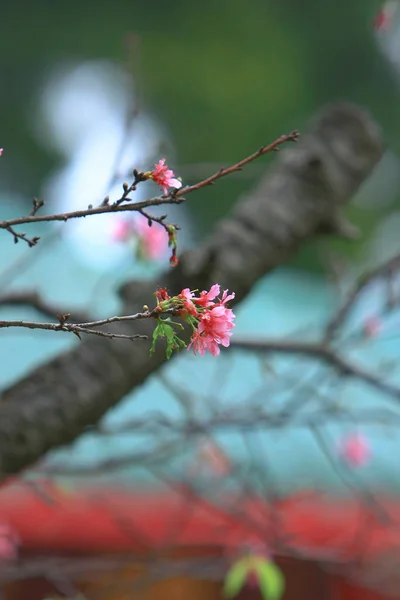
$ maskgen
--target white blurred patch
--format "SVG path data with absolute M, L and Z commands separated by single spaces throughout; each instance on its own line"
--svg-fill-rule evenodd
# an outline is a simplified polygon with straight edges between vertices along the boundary
M 39 135 L 44 143 L 47 141 L 65 155 L 69 161 L 65 168 L 51 175 L 45 184 L 44 196 L 51 211 L 62 212 L 86 209 L 89 205 L 98 206 L 107 194 L 113 201 L 122 195 L 122 181 L 132 182 L 132 168 L 152 169 L 155 158 L 159 157 L 161 143 L 165 147 L 166 136 L 161 127 L 145 114 L 140 114 L 127 123 L 127 117 L 134 107 L 133 86 L 124 71 L 111 63 L 100 61 L 94 61 L 67 69 L 50 78 L 43 92 L 40 109 L 41 113 Z M 134 261 L 132 247 L 114 242 L 112 234 L 115 228 L 115 222 L 121 216 L 106 215 L 77 219 L 63 224 L 65 239 L 77 259 L 96 269 L 103 271 L 121 263 Z M 138 187 L 131 197 L 138 201 L 150 196 L 156 191 L 149 181 Z M 179 207 L 179 221 L 183 225 L 183 209 Z M 168 216 L 172 212 L 168 207 Z M 161 211 L 154 210 L 153 215 Z

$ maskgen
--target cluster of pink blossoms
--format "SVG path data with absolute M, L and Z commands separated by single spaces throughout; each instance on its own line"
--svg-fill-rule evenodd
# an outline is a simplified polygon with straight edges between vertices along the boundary
M 234 325 L 233 321 L 235 317 L 234 312 L 225 305 L 235 297 L 235 293 L 229 294 L 227 289 L 223 293 L 222 298 L 216 298 L 220 293 L 220 284 L 214 284 L 209 291 L 202 291 L 198 297 L 188 288 L 183 289 L 180 294 L 171 298 L 165 288 L 158 289 L 156 293 L 157 303 L 157 308 L 159 312 L 173 308 L 183 320 L 192 326 L 193 332 L 188 349 L 192 348 L 194 353 L 198 353 L 203 356 L 208 350 L 214 357 L 220 354 L 219 344 L 227 348 L 230 344 L 230 339 Z M 187 345 L 172 332 L 172 327 L 168 322 L 170 318 L 164 321 L 160 320 L 153 335 L 153 340 L 159 337 L 167 337 L 170 341 L 170 348 L 177 349 Z
M 159 160 L 159 162 L 155 164 L 155 169 L 152 171 L 147 173 L 148 177 L 158 184 L 165 194 L 169 193 L 168 192 L 168 188 L 174 188 L 178 189 L 182 187 L 182 184 L 180 180 L 176 178 L 174 172 L 165 164 L 166 160 L 165 158 Z
M 182 312 L 182 316 L 191 315 L 198 323 L 194 330 L 188 349 L 192 348 L 194 353 L 198 353 L 203 356 L 208 351 L 214 356 L 219 355 L 220 351 L 219 344 L 227 348 L 230 343 L 230 339 L 234 325 L 233 321 L 235 316 L 232 310 L 227 308 L 226 304 L 235 297 L 234 293 L 228 295 L 228 290 L 224 290 L 221 300 L 216 300 L 220 292 L 220 288 L 219 284 L 214 284 L 209 291 L 202 291 L 198 298 L 188 288 L 184 289 L 178 297 L 182 302 L 183 307 Z

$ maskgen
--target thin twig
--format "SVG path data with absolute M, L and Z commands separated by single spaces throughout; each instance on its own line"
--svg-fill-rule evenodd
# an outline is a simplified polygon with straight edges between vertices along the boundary
M 207 178 L 197 183 L 190 186 L 185 186 L 176 192 L 176 197 L 182 196 L 207 186 L 213 185 L 216 180 L 241 170 L 245 165 L 253 161 L 261 156 L 270 152 L 279 150 L 279 146 L 285 143 L 297 141 L 299 137 L 299 132 L 294 129 L 291 133 L 283 135 L 267 146 L 263 146 L 257 151 L 248 157 L 227 168 L 223 168 Z
M 84 210 L 79 210 L 70 212 L 47 215 L 39 215 L 20 217 L 3 221 L 0 221 L 0 228 L 8 230 L 12 226 L 42 222 L 59 221 L 67 221 L 73 219 L 102 214 L 119 212 L 140 211 L 148 207 L 166 204 L 178 204 L 184 201 L 182 198 L 163 196 L 157 196 L 144 201 L 117 205 L 115 204 L 99 206 L 95 208 L 91 207 Z M 151 217 L 152 220 L 158 221 L 158 217 Z
M 41 330 L 70 332 L 80 337 L 80 333 L 96 335 L 113 339 L 124 339 L 128 340 L 143 339 L 147 339 L 148 336 L 136 334 L 132 335 L 114 333 L 101 331 L 95 328 L 118 322 L 127 322 L 146 319 L 156 319 L 163 315 L 172 315 L 176 313 L 177 309 L 169 309 L 162 312 L 157 308 L 130 315 L 109 317 L 95 321 L 80 323 L 68 323 L 67 320 L 70 315 L 56 315 L 60 323 L 54 323 L 36 322 L 20 320 L 0 320 L 0 329 L 5 328 L 18 328 L 37 329 Z
M 348 295 L 344 303 L 327 325 L 325 333 L 325 341 L 331 341 L 344 323 L 348 317 L 356 302 L 361 294 L 370 283 L 374 280 L 382 277 L 389 276 L 392 272 L 400 267 L 400 254 L 397 254 L 385 263 L 366 273 L 361 276 L 351 292 Z
M 36 291 L 24 291 L 18 292 L 16 291 L 0 296 L 0 306 L 24 306 L 33 308 L 42 314 L 58 320 L 58 315 L 64 315 L 68 313 L 72 313 L 76 321 L 83 322 L 89 321 L 89 316 L 79 309 L 77 310 L 70 309 L 52 304 L 46 300 Z
M 272 352 L 292 354 L 302 354 L 314 357 L 320 359 L 333 367 L 344 376 L 349 376 L 363 381 L 400 402 L 400 388 L 392 385 L 372 373 L 361 368 L 343 358 L 329 347 L 323 343 L 313 343 L 292 341 L 268 340 L 234 339 L 231 343 L 231 348 L 243 349 L 258 352 Z

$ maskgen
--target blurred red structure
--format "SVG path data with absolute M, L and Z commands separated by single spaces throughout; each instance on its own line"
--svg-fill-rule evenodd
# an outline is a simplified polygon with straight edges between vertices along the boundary
M 108 570 L 93 571 L 93 577 L 73 576 L 75 586 L 90 598 L 144 598 L 148 600 L 184 598 L 194 600 L 220 598 L 222 580 L 207 581 L 204 576 L 170 576 L 134 592 L 134 583 L 146 570 L 146 560 L 149 565 L 160 557 L 171 562 L 184 558 L 208 556 L 218 558 L 225 556 L 250 540 L 269 544 L 285 575 L 287 588 L 285 600 L 319 600 L 323 598 L 349 600 L 377 600 L 389 597 L 400 598 L 400 572 L 398 565 L 400 554 L 400 504 L 398 500 L 379 498 L 379 508 L 361 499 L 322 497 L 306 492 L 268 505 L 260 499 L 251 499 L 240 503 L 228 497 L 217 506 L 192 494 L 183 488 L 169 493 L 154 490 L 135 492 L 128 489 L 82 488 L 72 491 L 47 483 L 36 484 L 35 489 L 21 482 L 14 482 L 2 488 L 0 495 L 0 515 L 18 534 L 21 544 L 19 567 L 22 581 L 6 584 L 6 597 L 10 600 L 40 600 L 55 589 L 44 577 L 24 575 L 24 566 L 31 556 L 89 557 L 126 555 L 124 565 Z M 239 599 L 251 600 L 259 597 L 258 590 L 244 589 Z

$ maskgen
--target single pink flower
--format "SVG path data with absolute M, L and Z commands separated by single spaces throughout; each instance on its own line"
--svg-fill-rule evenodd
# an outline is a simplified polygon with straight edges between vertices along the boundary
M 210 291 L 208 292 L 204 290 L 200 293 L 200 297 L 195 299 L 196 303 L 201 306 L 207 307 L 213 304 L 213 300 L 219 295 L 220 291 L 220 285 L 218 284 L 214 284 L 210 289 Z
M 147 219 L 141 217 L 133 222 L 133 231 L 139 237 L 140 253 L 143 258 L 154 261 L 160 260 L 166 255 L 168 248 L 168 237 L 163 227 L 153 220 L 151 228 L 148 224 Z
M 4 151 L 4 149 L 2 148 L 0 148 L 0 155 L 1 157 Z
M 159 162 L 155 164 L 155 169 L 151 173 L 150 177 L 158 184 L 165 194 L 169 193 L 168 192 L 168 188 L 172 187 L 178 189 L 182 187 L 181 181 L 176 178 L 174 173 L 165 163 L 167 159 L 163 158 Z
M 341 457 L 349 466 L 356 467 L 362 467 L 369 461 L 371 454 L 370 446 L 367 439 L 361 433 L 353 432 L 344 437 L 339 443 L 339 453 Z
M 220 302 L 221 305 L 223 305 L 235 298 L 235 293 L 233 292 L 232 294 L 228 295 L 228 290 L 224 290 L 222 298 Z
M 234 326 L 233 320 L 235 316 L 232 310 L 220 305 L 218 305 L 202 313 L 200 319 L 199 325 L 193 334 L 188 349 L 193 348 L 193 352 L 203 356 L 207 350 L 214 356 L 219 355 L 220 351 L 219 344 L 227 348 L 230 343 L 230 338 L 232 334 L 231 330 Z

